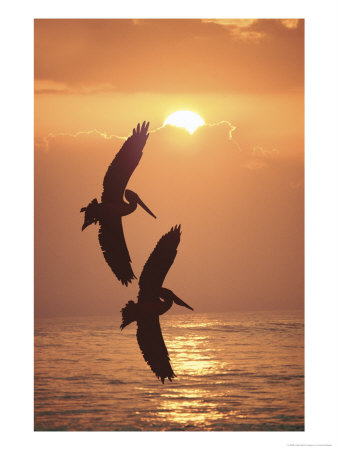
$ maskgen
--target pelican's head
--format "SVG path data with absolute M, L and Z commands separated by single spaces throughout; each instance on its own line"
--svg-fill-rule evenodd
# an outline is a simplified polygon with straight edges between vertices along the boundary
M 164 300 L 168 300 L 172 301 L 176 304 L 182 306 L 183 306 L 193 311 L 193 308 L 191 307 L 182 300 L 175 295 L 171 290 L 165 288 L 161 288 L 160 293 L 160 297 L 164 299 Z
M 125 197 L 127 201 L 131 204 L 133 204 L 137 205 L 138 204 L 147 212 L 153 217 L 156 219 L 156 217 L 151 211 L 142 201 L 138 195 L 134 192 L 130 190 L 125 190 Z

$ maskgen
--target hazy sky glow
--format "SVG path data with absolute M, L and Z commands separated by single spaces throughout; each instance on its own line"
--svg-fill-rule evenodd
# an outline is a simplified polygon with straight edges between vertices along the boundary
M 85 314 L 116 314 L 126 301 L 136 297 L 138 285 L 134 282 L 129 289 L 120 286 L 103 259 L 97 239 L 98 227 L 90 227 L 81 234 L 82 218 L 79 210 L 95 197 L 100 198 L 103 178 L 108 165 L 137 122 L 149 120 L 151 133 L 142 159 L 129 184 L 159 218 L 155 221 L 139 209 L 124 220 L 125 234 L 137 277 L 159 238 L 175 224 L 182 224 L 182 237 L 176 260 L 164 284 L 199 311 L 303 308 L 304 206 L 304 66 L 303 50 L 304 26 L 301 20 L 35 20 L 35 312 L 37 316 Z M 161 126 L 168 115 L 178 110 L 190 110 L 200 115 L 207 123 L 192 135 L 181 129 Z

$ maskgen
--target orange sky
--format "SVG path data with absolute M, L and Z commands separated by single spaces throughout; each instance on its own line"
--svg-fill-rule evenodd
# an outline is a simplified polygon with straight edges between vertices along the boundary
M 158 217 L 156 221 L 139 209 L 124 219 L 125 235 L 133 262 L 134 272 L 139 276 L 145 262 L 159 238 L 175 224 L 182 223 L 182 237 L 176 260 L 164 284 L 198 311 L 212 311 L 303 308 L 304 168 L 304 54 L 304 23 L 296 20 L 35 20 L 35 311 L 37 316 L 77 314 L 116 314 L 126 301 L 136 297 L 138 285 L 134 282 L 128 289 L 120 285 L 103 259 L 97 238 L 98 227 L 93 226 L 81 233 L 82 217 L 79 210 L 95 197 L 99 198 L 105 171 L 127 135 L 139 121 L 149 120 L 151 132 L 141 161 L 130 181 L 129 188 L 136 191 Z M 169 114 L 182 108 L 201 114 L 208 125 L 200 128 L 191 136 L 184 130 L 161 126 Z

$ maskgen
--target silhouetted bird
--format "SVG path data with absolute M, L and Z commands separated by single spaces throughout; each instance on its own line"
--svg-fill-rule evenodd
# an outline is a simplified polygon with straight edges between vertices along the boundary
M 175 226 L 159 240 L 144 267 L 139 282 L 138 304 L 131 300 L 126 305 L 122 310 L 122 319 L 121 330 L 133 321 L 137 321 L 137 340 L 142 353 L 145 360 L 158 378 L 164 383 L 164 379 L 167 378 L 171 381 L 175 375 L 170 364 L 170 360 L 166 346 L 164 342 L 159 321 L 159 317 L 170 309 L 173 303 L 183 306 L 191 310 L 194 310 L 179 298 L 171 291 L 162 287 L 165 278 L 176 256 L 181 233 L 180 226 Z
M 80 212 L 85 212 L 84 223 L 82 227 L 82 231 L 89 225 L 98 221 L 100 225 L 99 234 L 99 241 L 106 261 L 116 276 L 123 284 L 128 285 L 135 276 L 132 270 L 130 257 L 125 240 L 122 225 L 122 217 L 132 213 L 136 209 L 138 204 L 147 212 L 156 219 L 156 217 L 142 201 L 136 193 L 130 190 L 125 190 L 127 184 L 129 179 L 139 162 L 142 156 L 142 151 L 145 145 L 149 135 L 148 131 L 149 123 L 143 122 L 142 127 L 138 124 L 137 129 L 133 128 L 133 133 L 125 142 L 110 165 L 103 180 L 103 191 L 100 204 L 96 199 L 92 200 L 87 207 L 83 207 Z M 128 202 L 124 202 L 123 193 Z

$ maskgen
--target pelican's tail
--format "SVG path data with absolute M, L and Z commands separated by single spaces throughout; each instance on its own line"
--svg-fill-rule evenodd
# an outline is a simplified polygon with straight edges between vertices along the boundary
M 87 207 L 85 207 L 81 208 L 80 212 L 84 212 L 85 213 L 84 218 L 84 223 L 82 227 L 82 231 L 88 226 L 93 223 L 97 224 L 96 223 L 98 219 L 98 208 L 99 204 L 96 198 L 89 203 Z
M 134 301 L 130 300 L 121 311 L 122 315 L 122 322 L 121 327 L 120 325 L 121 330 L 131 323 L 137 320 L 137 305 Z

